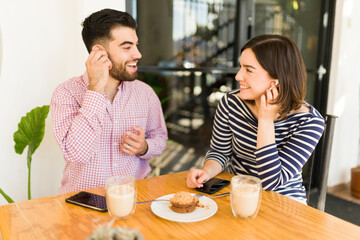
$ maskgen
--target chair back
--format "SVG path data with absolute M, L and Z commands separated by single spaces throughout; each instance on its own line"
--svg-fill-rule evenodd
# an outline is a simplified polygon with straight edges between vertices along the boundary
M 307 193 L 307 202 L 310 203 L 310 193 L 314 192 L 314 187 L 318 195 L 317 200 L 311 205 L 324 212 L 325 207 L 327 187 L 329 167 L 330 165 L 331 153 L 333 141 L 335 126 L 335 121 L 337 116 L 327 114 L 325 118 L 325 127 L 323 135 L 321 138 L 320 142 L 316 148 L 321 150 L 317 150 L 318 155 L 315 154 L 315 151 L 309 159 L 307 166 L 307 178 L 304 182 L 306 187 Z M 318 180 L 316 186 L 312 183 L 312 178 L 315 165 L 317 168 Z M 313 164 L 315 160 L 318 164 Z

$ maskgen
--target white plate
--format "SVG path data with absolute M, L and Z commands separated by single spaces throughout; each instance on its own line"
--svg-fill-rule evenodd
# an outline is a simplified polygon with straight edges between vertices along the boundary
M 214 215 L 217 211 L 218 207 L 215 201 L 207 197 L 203 196 L 199 198 L 199 202 L 206 207 L 197 207 L 193 212 L 189 213 L 179 213 L 175 212 L 170 209 L 170 202 L 165 201 L 153 202 L 151 205 L 151 209 L 155 215 L 156 215 L 167 220 L 178 222 L 194 222 L 204 220 Z M 170 194 L 157 198 L 160 199 L 168 199 L 172 198 L 175 194 Z

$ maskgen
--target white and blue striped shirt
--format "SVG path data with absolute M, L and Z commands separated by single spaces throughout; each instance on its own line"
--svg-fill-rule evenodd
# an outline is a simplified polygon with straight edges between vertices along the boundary
M 256 150 L 257 138 L 257 130 L 258 124 L 257 120 L 244 102 L 236 95 L 240 90 L 236 90 L 226 94 L 221 100 L 217 108 L 214 123 L 210 150 L 207 152 L 205 160 L 212 159 L 218 161 L 224 169 L 227 167 L 229 172 L 235 174 L 242 174 L 255 176 L 261 179 L 264 190 L 272 190 L 284 195 L 300 201 L 306 201 L 306 194 L 305 189 L 302 184 L 302 168 L 311 155 L 323 132 L 324 128 L 324 119 L 316 109 L 309 104 L 305 103 L 310 108 L 310 112 L 298 113 L 289 116 L 285 119 L 279 120 L 274 122 L 276 144 L 271 144 Z

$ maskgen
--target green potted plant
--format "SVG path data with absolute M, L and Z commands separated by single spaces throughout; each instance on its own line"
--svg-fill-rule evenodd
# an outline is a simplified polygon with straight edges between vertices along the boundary
M 43 105 L 45 106 L 35 108 L 26 114 L 26 116 L 22 117 L 20 122 L 18 125 L 18 130 L 14 133 L 13 137 L 15 144 L 14 149 L 17 154 L 22 154 L 25 148 L 28 146 L 27 156 L 28 178 L 28 199 L 31 199 L 31 168 L 32 156 L 36 150 L 39 146 L 44 136 L 45 130 L 45 119 L 47 118 L 49 110 L 49 105 Z M 10 204 L 15 201 L 10 197 L 0 188 L 0 193 Z

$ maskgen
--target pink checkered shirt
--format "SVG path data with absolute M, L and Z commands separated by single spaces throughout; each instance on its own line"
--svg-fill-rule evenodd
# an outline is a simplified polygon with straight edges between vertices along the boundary
M 56 193 L 59 194 L 104 186 L 107 178 L 114 175 L 131 175 L 139 179 L 143 178 L 148 175 L 151 170 L 147 159 L 160 155 L 166 146 L 167 136 L 167 131 L 160 102 L 157 96 L 150 86 L 138 80 L 130 82 L 123 82 L 119 85 L 117 93 L 112 103 L 107 97 L 96 92 L 87 90 L 89 82 L 87 72 L 79 77 L 75 77 L 58 86 L 53 94 L 50 107 L 54 123 L 54 136 L 64 155 L 66 164 L 64 169 L 61 187 Z M 121 136 L 127 131 L 133 131 L 131 126 L 140 126 L 145 132 L 145 137 L 148 144 L 148 152 L 144 155 L 130 156 L 122 152 L 119 147 L 122 142 Z

